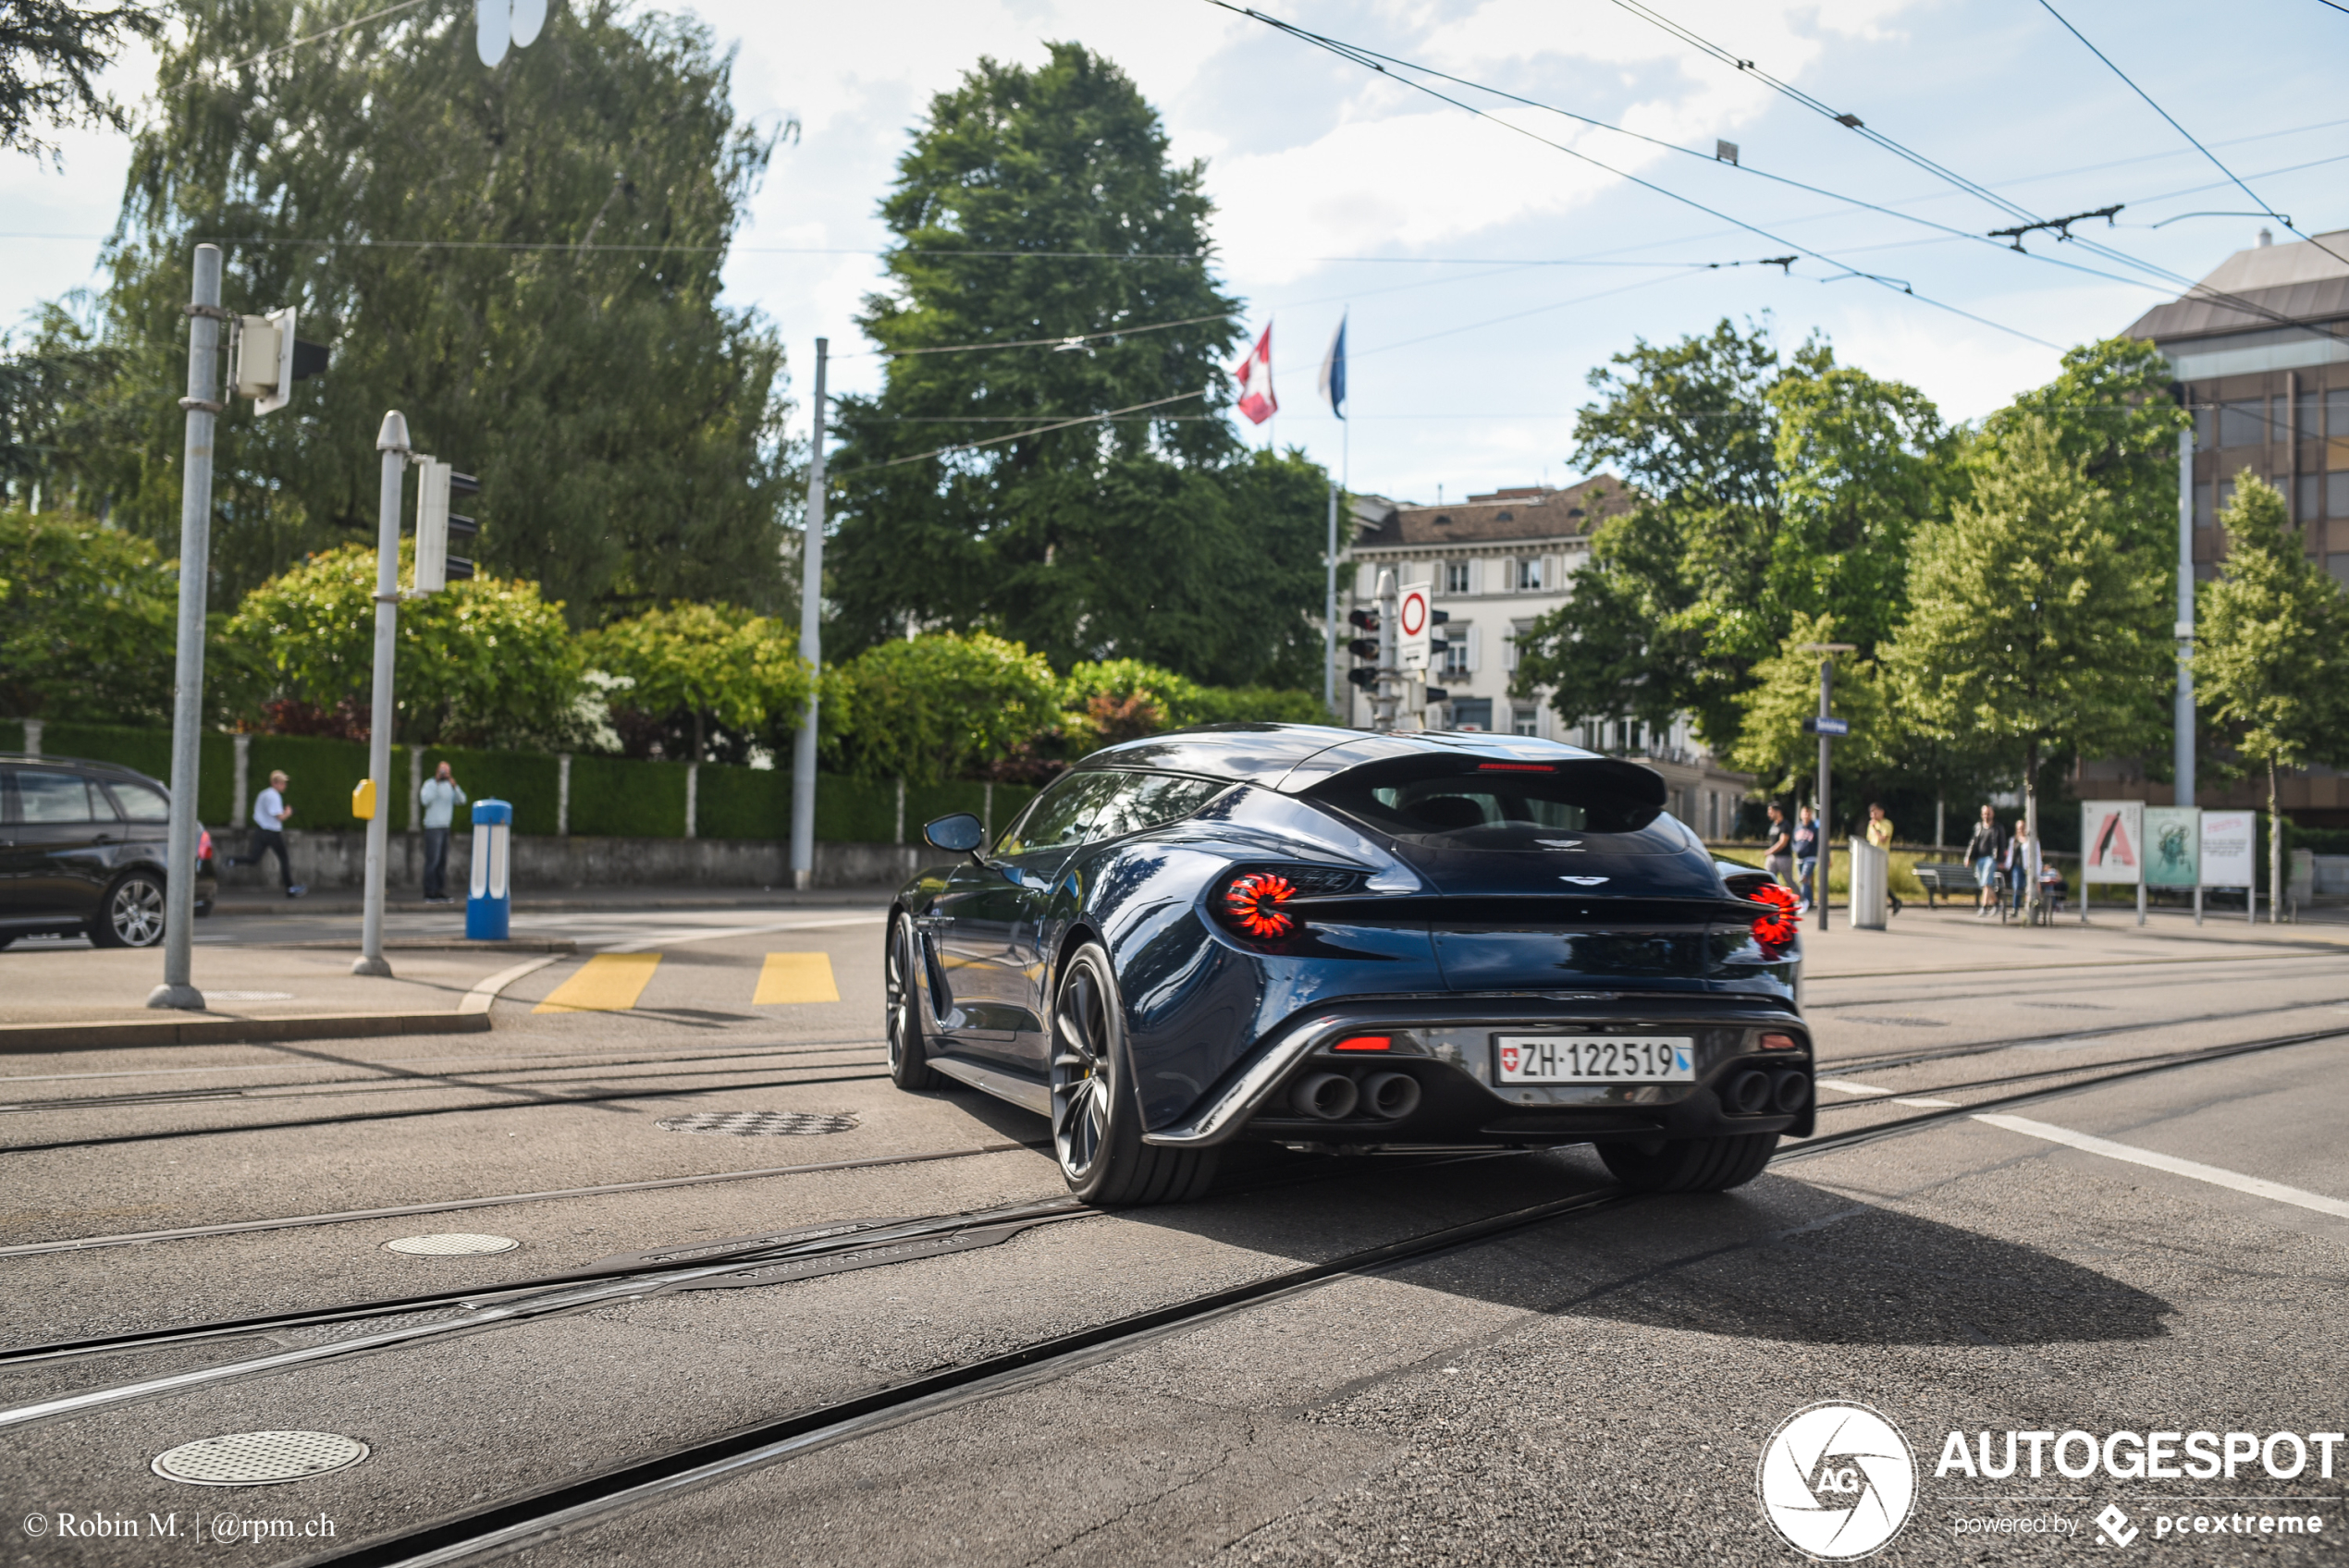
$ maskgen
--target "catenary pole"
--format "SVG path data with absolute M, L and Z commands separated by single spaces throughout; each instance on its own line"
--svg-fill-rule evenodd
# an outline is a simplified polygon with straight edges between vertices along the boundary
M 2196 804 L 2196 743 L 2194 680 L 2191 661 L 2195 632 L 2195 578 L 2192 548 L 2194 519 L 2193 472 L 2195 459 L 2191 429 L 2180 432 L 2178 438 L 2179 509 L 2176 618 L 2175 627 L 2177 670 L 2174 715 L 2174 803 L 2184 807 Z
M 388 977 L 392 973 L 382 949 L 391 796 L 390 747 L 394 718 L 394 681 L 398 614 L 400 540 L 404 470 L 410 456 L 410 438 L 403 413 L 394 410 L 384 415 L 376 444 L 380 456 L 378 546 L 369 773 L 375 792 L 375 810 L 367 821 L 363 911 L 362 953 L 352 963 L 352 974 Z
M 825 469 L 827 338 L 816 339 L 811 455 L 802 555 L 802 614 L 799 653 L 813 675 L 821 669 L 820 629 L 822 556 L 826 514 L 826 472 Z M 794 739 L 793 757 L 791 854 L 794 888 L 809 888 L 813 878 L 818 697 L 813 683 Z
M 1818 782 L 1819 813 L 1817 825 L 1818 860 L 1814 872 L 1816 879 L 1815 899 L 1820 931 L 1825 932 L 1830 927 L 1830 886 L 1833 838 L 1831 824 L 1831 739 L 1823 727 L 1819 735 Z M 1822 656 L 1819 717 L 1823 719 L 1830 716 L 1833 661 L 1831 653 Z
M 174 699 L 164 945 L 164 977 L 146 1000 L 148 1007 L 201 1010 L 204 999 L 191 982 L 196 857 L 199 839 L 198 802 L 214 437 L 217 414 L 223 410 L 217 385 L 220 327 L 228 313 L 221 309 L 222 253 L 216 245 L 202 244 L 194 250 L 187 391 L 179 405 L 186 411 Z

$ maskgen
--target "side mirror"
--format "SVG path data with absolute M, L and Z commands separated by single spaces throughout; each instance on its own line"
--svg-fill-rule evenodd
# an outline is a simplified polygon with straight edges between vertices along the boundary
M 933 847 L 957 853 L 975 853 L 985 841 L 986 830 L 978 816 L 966 813 L 958 813 L 937 819 L 926 825 L 923 830 L 924 839 Z

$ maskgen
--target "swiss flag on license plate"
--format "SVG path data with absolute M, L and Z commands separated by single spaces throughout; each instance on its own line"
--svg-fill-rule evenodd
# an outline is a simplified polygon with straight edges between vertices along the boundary
M 1502 1066 L 1505 1072 L 1513 1073 L 1519 1070 L 1520 1056 L 1519 1047 L 1513 1045 L 1504 1045 L 1501 1049 L 1500 1055 Z

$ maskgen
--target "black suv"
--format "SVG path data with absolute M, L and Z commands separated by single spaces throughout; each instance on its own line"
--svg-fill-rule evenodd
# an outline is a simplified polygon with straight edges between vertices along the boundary
M 28 935 L 84 933 L 98 947 L 150 947 L 161 940 L 164 928 L 169 796 L 163 783 L 116 765 L 76 759 L 0 754 L 0 948 Z M 195 901 L 197 914 L 209 914 L 217 888 L 210 834 L 200 830 Z

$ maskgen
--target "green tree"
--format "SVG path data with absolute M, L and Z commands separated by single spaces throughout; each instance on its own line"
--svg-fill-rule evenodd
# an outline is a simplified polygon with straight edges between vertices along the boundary
M 61 152 L 40 135 L 45 128 L 93 123 L 123 129 L 126 116 L 96 82 L 129 37 L 154 37 L 160 30 L 160 19 L 151 8 L 134 4 L 105 8 L 87 7 L 63 0 L 9 0 L 0 10 L 0 147 L 43 156 L 62 168 Z
M 1707 743 L 1726 752 L 1735 745 L 1756 666 L 1777 653 L 1798 616 L 1828 616 L 1867 654 L 1898 625 L 1905 607 L 1907 543 L 1918 524 L 1942 513 L 1949 438 L 1932 404 L 1917 389 L 1836 364 L 1830 346 L 1816 336 L 1783 361 L 1765 325 L 1740 331 L 1725 319 L 1710 334 L 1659 347 L 1642 341 L 1590 376 L 1601 398 L 1579 412 L 1577 467 L 1615 469 L 1627 479 L 1635 505 L 1600 529 L 1566 604 L 1519 638 L 1519 692 L 1555 687 L 1554 705 L 1568 718 L 1632 718 L 1659 729 L 1690 711 Z
M 628 681 L 625 703 L 656 717 L 685 713 L 692 730 L 692 760 L 705 760 L 710 722 L 739 731 L 760 732 L 803 708 L 811 685 L 808 666 L 796 652 L 796 631 L 733 606 L 680 603 L 608 625 L 584 640 L 583 655 L 588 665 Z
M 906 626 L 992 631 L 1039 650 L 1061 668 L 1093 659 L 1139 658 L 1209 682 L 1308 681 L 1319 673 L 1315 631 L 1327 476 L 1297 455 L 1244 454 L 1223 417 L 1239 305 L 1212 278 L 1202 165 L 1173 165 L 1160 120 L 1124 72 L 1076 43 L 1055 43 L 1039 68 L 983 59 L 956 89 L 935 97 L 881 211 L 897 242 L 859 324 L 889 358 L 883 391 L 838 405 L 839 545 L 827 560 L 845 647 L 895 639 Z M 1131 409 L 1135 413 L 998 441 L 1037 426 Z M 977 441 L 997 443 L 929 458 L 936 447 Z
M 400 606 L 394 684 L 395 738 L 407 744 L 548 745 L 566 743 L 580 727 L 581 668 L 578 650 L 558 604 L 544 600 L 535 583 L 481 575 Z M 227 627 L 226 636 L 264 664 L 274 697 L 332 711 L 372 700 L 375 551 L 355 544 L 314 557 L 250 594 Z M 412 576 L 412 542 L 402 548 L 401 579 Z
M 869 780 L 899 778 L 918 786 L 967 777 L 985 765 L 1005 759 L 1058 728 L 1060 686 L 1042 656 L 987 632 L 965 635 L 938 634 L 877 643 L 841 669 L 837 700 L 847 713 L 834 741 L 852 775 Z
M 2003 751 L 2023 775 L 2028 835 L 2037 843 L 2039 765 L 2056 747 L 2095 755 L 2129 751 L 2158 735 L 2168 628 L 2159 565 L 2129 546 L 2117 503 L 2064 449 L 2059 428 L 2044 416 L 2018 416 L 2003 433 L 1995 459 L 1976 470 L 1972 494 L 1946 521 L 1925 527 L 1915 537 L 1909 585 L 1910 614 L 1884 655 L 1904 709 L 1928 735 Z
M 2245 764 L 2265 768 L 2269 790 L 2271 919 L 2281 920 L 2282 839 L 2278 824 L 2281 769 L 2349 760 L 2349 602 L 2318 563 L 2306 556 L 2281 493 L 2255 475 L 2240 476 L 2232 502 L 2220 518 L 2228 544 L 2220 578 L 2200 589 L 2193 661 L 2196 698 Z
M 2110 497 L 2114 525 L 2125 545 L 2148 551 L 2157 559 L 2174 556 L 2177 514 L 2176 437 L 2191 422 L 2171 393 L 2175 373 L 2158 349 L 2149 341 L 2119 336 L 2066 349 L 2058 375 L 2046 386 L 2024 393 L 1988 418 L 1954 482 L 1965 484 L 1965 472 L 1995 460 L 2007 439 L 2039 420 L 2053 433 L 2060 454 Z
M 301 385 L 292 409 L 258 418 L 240 400 L 218 422 L 214 561 L 223 603 L 309 554 L 375 527 L 377 426 L 386 409 L 402 409 L 418 445 L 482 477 L 480 557 L 499 573 L 535 579 L 585 624 L 685 596 L 766 606 L 781 597 L 794 498 L 780 345 L 758 317 L 718 303 L 727 248 L 772 141 L 736 123 L 729 102 L 731 63 L 700 24 L 599 0 L 551 9 L 541 39 L 488 70 L 473 55 L 472 10 L 446 6 L 390 14 L 296 50 L 273 53 L 292 35 L 375 8 L 346 0 L 321 7 L 282 0 L 228 6 L 181 0 L 147 121 L 137 138 L 105 307 L 103 340 L 126 357 L 122 385 L 95 401 L 136 408 L 137 427 L 73 455 L 90 501 L 160 541 L 177 539 L 182 417 L 168 395 L 184 360 L 189 256 L 195 238 L 227 236 L 224 300 L 235 312 L 298 305 L 303 336 L 331 346 L 327 374 Z
M 1832 701 L 1835 713 L 1851 721 L 1851 734 L 1834 741 L 1833 764 L 1838 780 L 1863 783 L 1870 774 L 1881 774 L 1898 739 L 1891 723 L 1892 711 L 1875 660 L 1853 655 L 1826 655 L 1803 649 L 1803 645 L 1836 642 L 1833 618 L 1799 614 L 1777 651 L 1753 667 L 1754 684 L 1738 698 L 1742 717 L 1731 765 L 1755 776 L 1763 790 L 1777 797 L 1801 793 L 1806 781 L 1816 799 L 1818 737 L 1803 730 L 1803 721 L 1817 715 L 1822 657 L 1836 659 Z
M 12 715 L 61 717 L 87 722 L 153 723 L 168 721 L 175 652 L 177 571 L 150 543 L 75 513 L 0 510 L 0 705 Z

